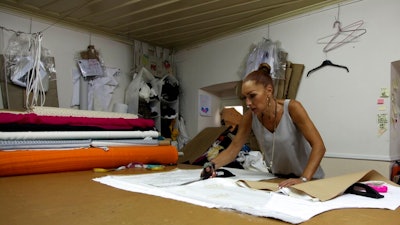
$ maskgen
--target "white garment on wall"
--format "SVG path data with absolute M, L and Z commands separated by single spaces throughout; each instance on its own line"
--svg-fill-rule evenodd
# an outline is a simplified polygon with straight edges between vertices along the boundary
M 78 68 L 73 68 L 71 72 L 72 74 L 72 78 L 73 90 L 72 94 L 71 107 L 78 107 L 80 104 L 80 72 Z
M 89 98 L 88 107 L 89 110 L 100 111 L 108 111 L 114 91 L 118 85 L 118 81 L 116 80 L 116 76 L 118 76 L 120 72 L 119 69 L 115 68 L 106 67 L 104 71 L 106 76 L 98 76 L 96 79 L 90 80 L 89 84 L 88 95 Z
M 105 67 L 104 72 L 105 76 L 99 76 L 94 79 L 88 81 L 89 85 L 87 91 L 88 100 L 87 105 L 87 110 L 104 111 L 109 111 L 112 98 L 114 91 L 118 86 L 118 82 L 117 78 L 120 74 L 120 69 L 109 67 Z M 73 88 L 74 90 L 72 100 L 72 106 L 76 106 L 80 105 L 80 96 L 85 93 L 80 93 L 80 79 L 81 73 L 76 67 L 72 72 L 73 78 Z

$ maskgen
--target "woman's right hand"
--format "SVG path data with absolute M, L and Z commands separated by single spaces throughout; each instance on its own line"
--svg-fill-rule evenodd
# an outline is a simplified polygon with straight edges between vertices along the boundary
M 215 163 L 211 162 L 206 162 L 203 167 L 203 169 L 201 173 L 200 178 L 203 180 L 207 179 L 211 177 L 215 177 L 216 175 Z

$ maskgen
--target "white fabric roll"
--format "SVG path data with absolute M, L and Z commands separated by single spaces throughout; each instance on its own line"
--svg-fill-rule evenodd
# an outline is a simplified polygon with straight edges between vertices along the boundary
M 127 113 L 128 109 L 128 105 L 127 104 L 119 103 L 114 103 L 113 106 L 113 112 L 126 113 Z
M 40 131 L 34 132 L 0 132 L 0 140 L 15 140 L 36 139 L 49 140 L 54 139 L 52 140 L 69 139 L 115 139 L 144 138 L 149 137 L 153 138 L 157 138 L 160 134 L 156 131 Z

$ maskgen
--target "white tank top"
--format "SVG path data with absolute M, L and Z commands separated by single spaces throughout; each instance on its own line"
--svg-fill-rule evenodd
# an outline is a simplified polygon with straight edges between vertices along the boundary
M 275 131 L 275 149 L 272 160 L 272 152 L 273 133 L 271 132 L 263 126 L 255 114 L 252 115 L 252 128 L 256 138 L 260 146 L 259 146 L 264 155 L 264 159 L 268 167 L 272 161 L 272 173 L 287 176 L 295 176 L 300 177 L 306 167 L 311 150 L 311 147 L 309 143 L 305 138 L 302 133 L 293 122 L 289 113 L 288 107 L 290 99 L 284 101 L 283 115 Z M 319 179 L 324 177 L 324 173 L 320 165 L 312 178 Z

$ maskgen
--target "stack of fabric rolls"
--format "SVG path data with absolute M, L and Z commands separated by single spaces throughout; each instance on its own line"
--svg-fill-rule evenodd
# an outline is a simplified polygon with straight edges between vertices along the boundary
M 85 170 L 100 167 L 108 168 L 117 167 L 131 163 L 176 164 L 178 159 L 178 152 L 176 148 L 161 140 L 159 132 L 155 130 L 154 120 L 141 118 L 133 114 L 109 112 L 99 112 L 84 110 L 66 109 L 47 107 L 37 107 L 29 112 L 0 111 L 0 176 L 5 176 L 29 174 Z

